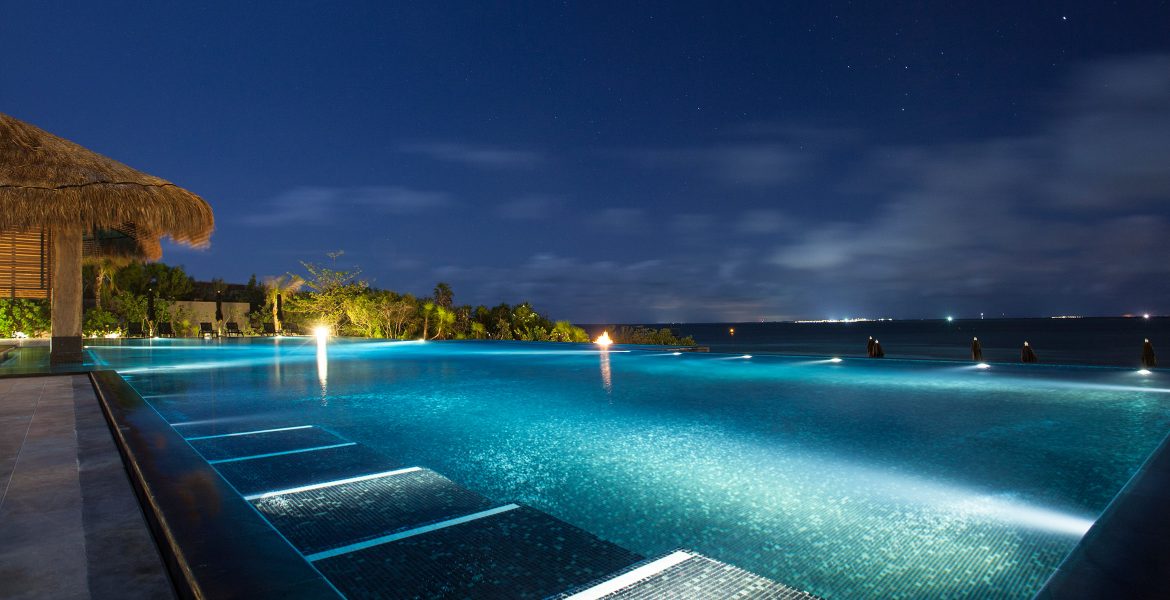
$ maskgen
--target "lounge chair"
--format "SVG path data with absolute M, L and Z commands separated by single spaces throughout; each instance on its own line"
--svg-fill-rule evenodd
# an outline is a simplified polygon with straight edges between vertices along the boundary
M 158 337 L 175 337 L 175 335 L 172 324 L 168 321 L 164 321 L 157 324 L 157 332 Z
M 208 336 L 217 337 L 217 333 L 214 328 L 212 323 L 208 322 L 200 322 L 200 336 Z
M 275 328 L 275 323 L 263 323 L 263 327 L 262 331 L 263 335 L 268 336 L 274 336 L 278 333 Z
M 236 322 L 226 322 L 225 325 L 226 329 L 225 334 L 227 336 L 243 336 L 243 334 Z
M 126 337 L 131 338 L 137 338 L 144 337 L 144 333 L 143 328 L 141 323 L 137 322 L 131 322 L 127 324 L 127 330 Z

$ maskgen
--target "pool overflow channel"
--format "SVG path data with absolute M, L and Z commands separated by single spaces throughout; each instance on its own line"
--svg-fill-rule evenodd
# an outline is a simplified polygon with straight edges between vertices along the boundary
M 304 424 L 220 433 L 203 423 L 174 423 L 171 427 L 343 596 L 350 598 L 413 597 L 550 598 L 579 600 L 681 597 L 810 600 L 817 597 L 683 548 L 649 560 L 530 506 L 495 502 L 431 470 L 417 466 L 387 466 L 385 457 L 319 426 Z

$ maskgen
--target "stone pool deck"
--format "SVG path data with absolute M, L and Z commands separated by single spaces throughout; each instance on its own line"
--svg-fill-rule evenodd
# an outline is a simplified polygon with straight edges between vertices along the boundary
M 0 598 L 172 598 L 175 594 L 88 378 L 84 374 L 0 379 Z

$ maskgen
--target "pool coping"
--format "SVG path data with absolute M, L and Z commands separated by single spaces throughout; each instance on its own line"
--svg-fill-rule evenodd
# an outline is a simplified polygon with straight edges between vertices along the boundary
M 340 598 L 340 594 L 319 572 L 254 510 L 128 383 L 112 370 L 93 370 L 89 376 L 155 540 L 180 598 L 251 598 L 255 597 Z

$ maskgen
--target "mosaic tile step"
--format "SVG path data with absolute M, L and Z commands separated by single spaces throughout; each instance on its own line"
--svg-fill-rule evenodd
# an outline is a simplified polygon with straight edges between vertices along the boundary
M 641 600 L 712 598 L 727 598 L 761 600 L 818 600 L 817 596 L 789 587 L 744 570 L 690 551 L 680 550 L 637 566 L 606 580 L 594 583 L 572 593 L 561 594 L 556 598 L 564 600 Z
M 492 501 L 430 470 L 416 469 L 393 471 L 368 478 L 331 485 L 325 483 L 265 497 L 249 498 L 253 504 L 292 544 L 306 555 L 379 537 L 388 534 L 485 510 L 495 505 Z
M 313 563 L 350 600 L 371 598 L 542 598 L 576 587 L 639 561 L 642 557 L 533 508 L 509 505 L 489 515 L 346 553 L 317 560 Z
M 404 467 L 409 465 L 396 464 L 380 454 L 360 445 L 354 445 L 236 462 L 226 462 L 214 464 L 215 469 L 244 496 L 309 485 L 320 482 L 352 477 Z
M 329 431 L 313 426 L 296 426 L 282 428 L 206 436 L 187 437 L 188 442 L 208 461 L 212 461 L 286 452 L 344 443 L 348 441 Z

